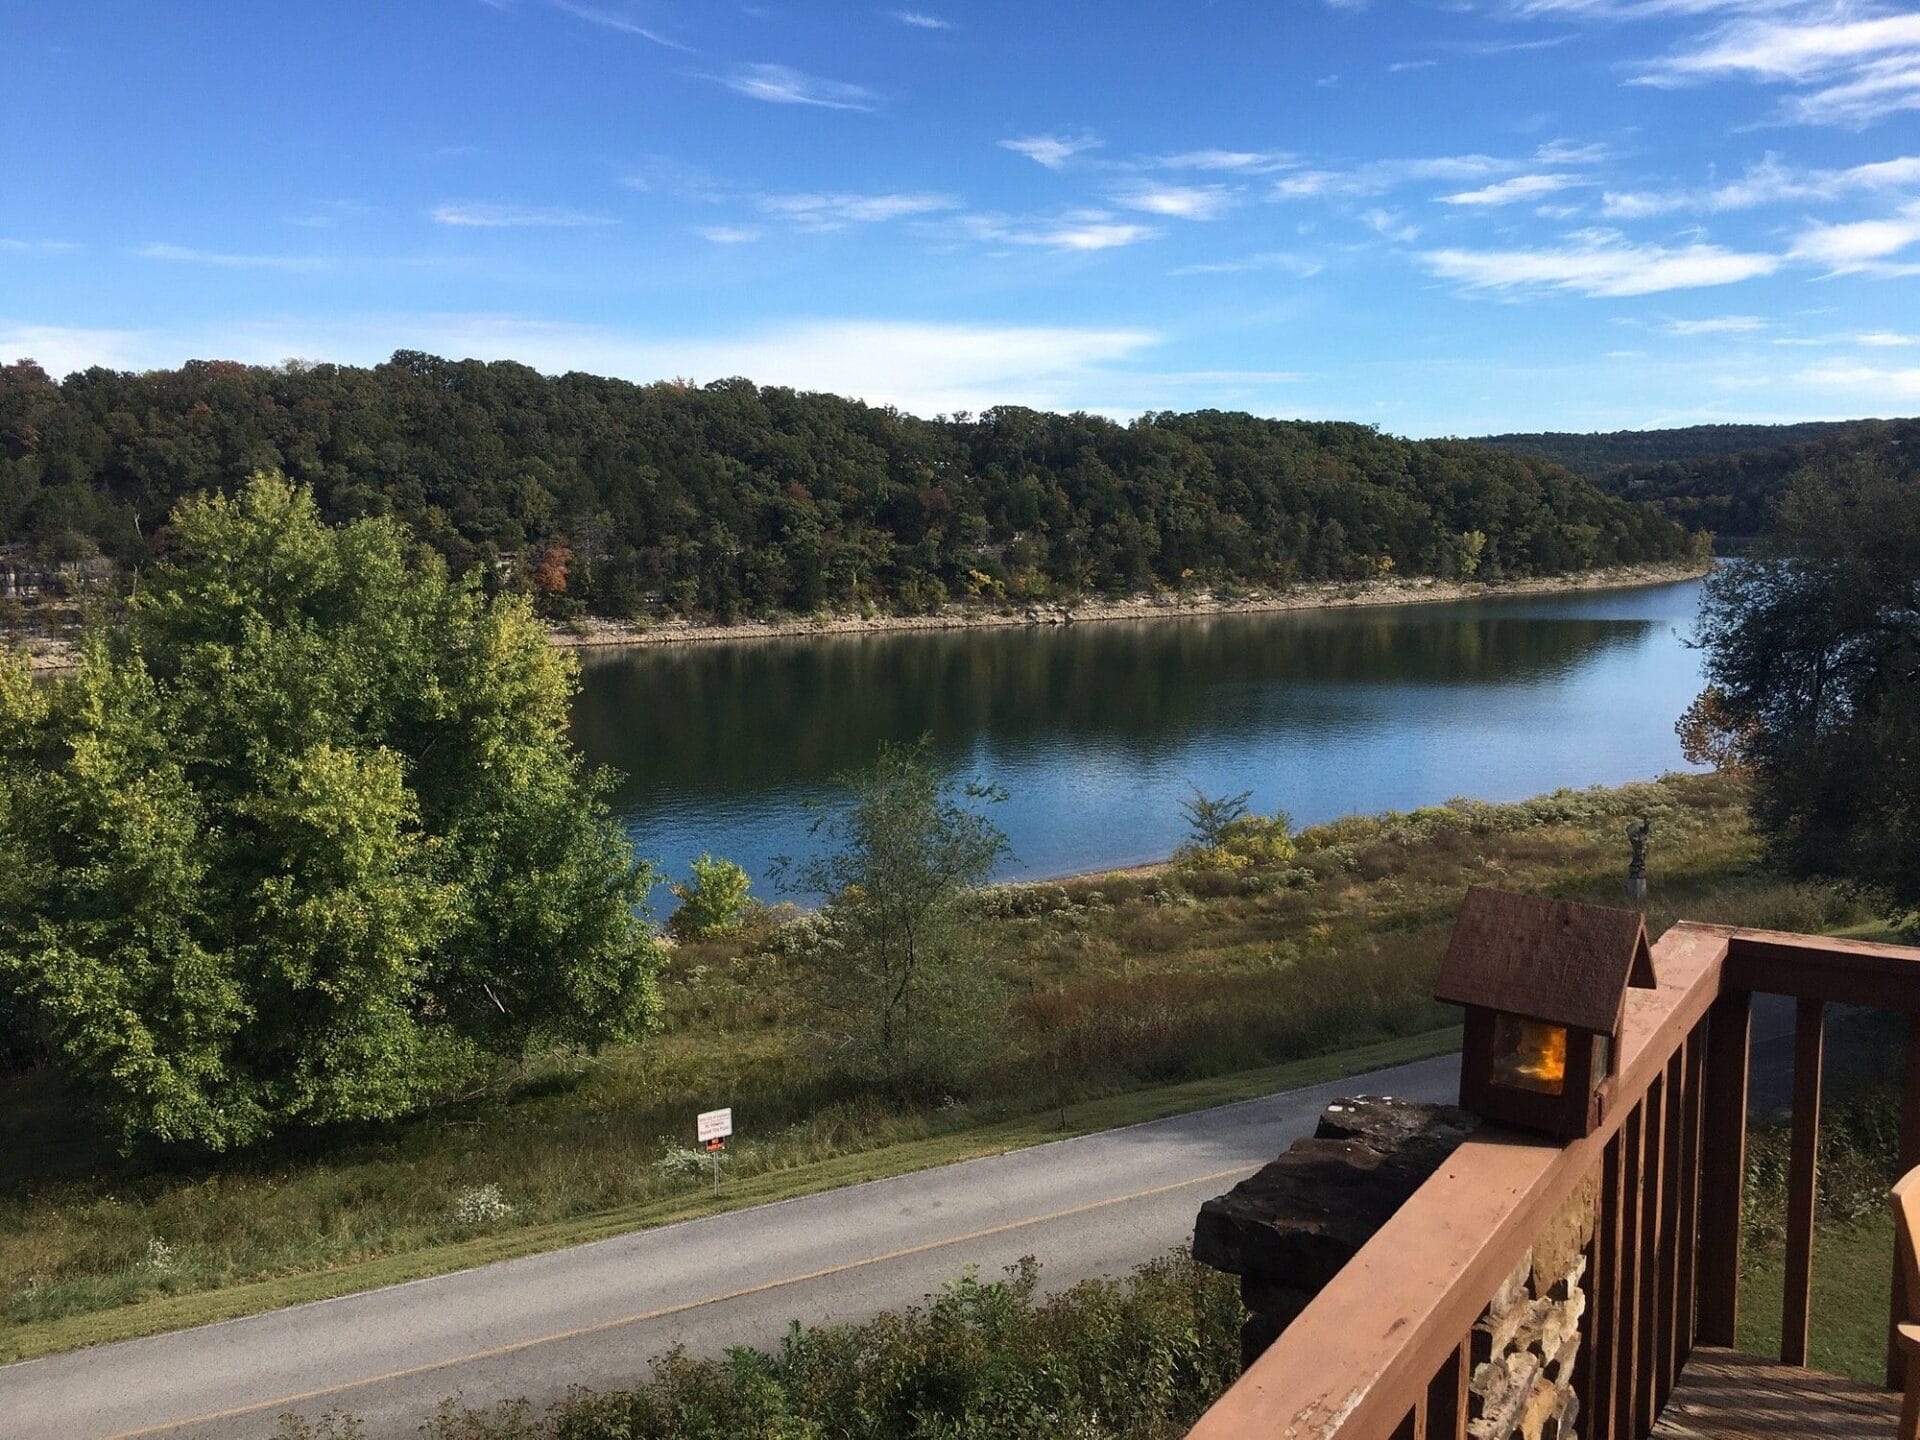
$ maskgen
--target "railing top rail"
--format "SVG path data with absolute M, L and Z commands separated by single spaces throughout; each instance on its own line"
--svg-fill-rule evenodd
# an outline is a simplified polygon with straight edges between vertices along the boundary
M 1729 987 L 1765 994 L 1776 994 L 1920 1013 L 1920 947 L 1752 929 L 1738 929 L 1728 932 L 1729 945 L 1724 980 Z
M 1595 1171 L 1606 1144 L 1719 994 L 1730 930 L 1683 923 L 1666 932 L 1654 949 L 1659 989 L 1629 992 L 1616 1089 L 1598 1131 L 1565 1147 L 1501 1131 L 1465 1142 L 1341 1271 L 1191 1432 L 1190 1440 L 1241 1440 L 1253 1436 L 1298 1440 L 1388 1434 L 1424 1394 L 1429 1381 L 1556 1210 Z

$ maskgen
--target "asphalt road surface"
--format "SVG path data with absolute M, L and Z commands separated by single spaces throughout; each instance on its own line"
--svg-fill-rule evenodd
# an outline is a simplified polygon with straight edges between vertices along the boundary
M 447 1397 L 472 1406 L 523 1396 L 542 1404 L 577 1386 L 606 1390 L 646 1377 L 650 1359 L 680 1344 L 696 1355 L 776 1341 L 790 1323 L 853 1321 L 918 1302 L 969 1264 L 991 1277 L 1028 1254 L 1039 1257 L 1048 1289 L 1125 1270 L 1189 1241 L 1196 1209 L 1312 1130 L 1322 1106 L 1339 1096 L 1371 1093 L 1450 1102 L 1457 1093 L 1457 1057 L 1448 1056 L 1269 1097 L 243 1319 L 0 1367 L 0 1436 L 7 1440 L 204 1440 L 271 1436 L 282 1414 L 353 1413 L 373 1440 L 412 1435 Z

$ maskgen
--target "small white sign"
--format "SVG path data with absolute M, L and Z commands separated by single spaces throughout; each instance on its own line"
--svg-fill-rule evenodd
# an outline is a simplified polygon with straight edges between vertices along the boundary
M 697 1138 L 702 1143 L 716 1139 L 723 1139 L 732 1135 L 733 1131 L 732 1111 L 730 1107 L 699 1114 L 697 1118 Z

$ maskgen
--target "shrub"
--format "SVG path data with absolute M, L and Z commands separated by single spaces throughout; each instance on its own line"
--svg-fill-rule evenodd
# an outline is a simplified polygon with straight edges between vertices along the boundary
M 1089 1280 L 1049 1299 L 1036 1298 L 1039 1268 L 1030 1257 L 989 1283 L 970 1270 L 942 1287 L 927 1306 L 879 1316 L 858 1326 L 794 1327 L 774 1351 L 737 1349 L 722 1359 L 695 1358 L 677 1351 L 655 1362 L 651 1379 L 629 1390 L 572 1396 L 540 1414 L 523 1399 L 482 1412 L 447 1406 L 425 1428 L 432 1440 L 604 1440 L 627 1436 L 652 1440 L 822 1440 L 995 1440 L 1016 1435 L 1075 1440 L 1175 1440 L 1238 1372 L 1240 1308 L 1234 1281 L 1176 1254 L 1141 1267 L 1123 1281 Z M 359 1433 L 350 1417 L 330 1416 L 317 1427 L 288 1417 L 276 1440 L 342 1440 Z
M 1243 812 L 1209 828 L 1211 839 L 1199 835 L 1176 851 L 1176 862 L 1182 870 L 1237 873 L 1289 864 L 1298 853 L 1288 814 L 1277 810 L 1271 817 Z M 1202 827 L 1196 822 L 1196 833 Z
M 738 933 L 743 926 L 749 903 L 750 879 L 746 870 L 735 862 L 704 853 L 692 862 L 692 878 L 686 883 L 669 886 L 671 892 L 681 903 L 668 922 L 670 931 L 680 939 L 703 939 Z

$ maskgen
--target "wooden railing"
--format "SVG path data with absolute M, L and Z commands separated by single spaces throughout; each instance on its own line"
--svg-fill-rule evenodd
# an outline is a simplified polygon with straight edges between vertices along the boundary
M 1585 1313 L 1573 1387 L 1582 1408 L 1578 1432 L 1595 1440 L 1645 1440 L 1696 1343 L 1732 1346 L 1736 1331 L 1753 993 L 1783 994 L 1797 998 L 1792 1159 L 1790 1164 L 1782 1360 L 1805 1364 L 1812 1265 L 1824 1011 L 1829 1002 L 1904 1010 L 1911 1018 L 1901 1145 L 1905 1165 L 1920 1162 L 1920 950 L 1681 923 L 1654 946 L 1659 989 L 1629 992 L 1614 1100 L 1596 1133 L 1564 1146 L 1490 1128 L 1464 1144 L 1335 1278 L 1193 1430 L 1191 1440 L 1412 1440 L 1466 1437 L 1473 1325 L 1545 1226 L 1584 1186 L 1594 1189 L 1596 1225 L 1587 1253 Z M 1889 1381 L 1899 1384 L 1898 1358 L 1889 1351 Z M 1895 1311 L 1908 1304 L 1896 1281 Z

